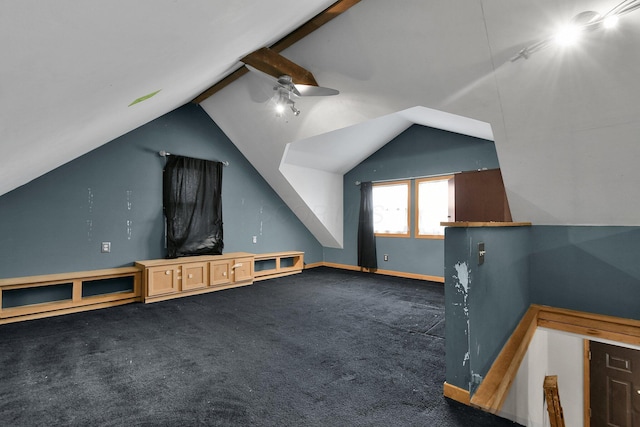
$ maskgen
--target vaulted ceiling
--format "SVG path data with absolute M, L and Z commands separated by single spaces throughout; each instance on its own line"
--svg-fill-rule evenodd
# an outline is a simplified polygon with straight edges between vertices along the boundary
M 302 115 L 276 117 L 269 104 L 273 88 L 252 72 L 244 75 L 200 104 L 325 246 L 341 246 L 341 174 L 415 122 L 495 140 L 514 219 L 543 224 L 592 224 L 637 225 L 640 203 L 634 195 L 640 174 L 636 164 L 640 156 L 640 81 L 640 11 L 623 16 L 617 28 L 588 31 L 580 44 L 570 49 L 549 46 L 515 62 L 509 60 L 523 48 L 552 33 L 559 22 L 566 22 L 582 11 L 606 12 L 621 1 L 425 0 L 364 0 L 280 53 L 313 73 L 320 85 L 340 89 L 338 97 L 302 98 L 296 103 Z M 242 65 L 239 59 L 262 47 L 270 45 L 334 3 L 320 0 L 208 1 L 145 0 L 92 3 L 69 0 L 53 2 L 25 1 L 3 3 L 0 12 L 0 45 L 3 56 L 0 78 L 0 195 L 7 192 L 191 100 Z M 135 100 L 158 91 L 154 96 L 132 105 Z

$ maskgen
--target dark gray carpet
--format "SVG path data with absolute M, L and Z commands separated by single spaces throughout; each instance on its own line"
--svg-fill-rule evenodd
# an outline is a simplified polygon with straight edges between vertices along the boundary
M 443 285 L 318 267 L 297 275 L 260 282 L 251 286 L 147 305 L 137 304 L 20 323 L 0 326 L 0 424 L 8 426 L 182 426 L 199 425 L 222 426 L 515 426 L 511 422 L 443 398 L 442 388 L 445 378 Z

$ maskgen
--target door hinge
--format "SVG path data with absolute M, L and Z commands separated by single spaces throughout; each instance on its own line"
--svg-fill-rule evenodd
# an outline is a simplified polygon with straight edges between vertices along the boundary
M 591 361 L 592 359 L 592 353 L 589 349 L 588 354 L 588 360 Z

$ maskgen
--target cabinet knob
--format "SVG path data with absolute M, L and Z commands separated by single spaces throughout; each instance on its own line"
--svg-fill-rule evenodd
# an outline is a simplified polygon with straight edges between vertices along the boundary
M 170 275 L 171 274 L 171 270 L 169 270 L 165 271 L 166 276 L 167 275 Z
M 193 278 L 193 274 L 188 274 L 188 278 L 190 279 Z
M 227 272 L 225 270 L 222 274 L 223 276 L 227 276 Z

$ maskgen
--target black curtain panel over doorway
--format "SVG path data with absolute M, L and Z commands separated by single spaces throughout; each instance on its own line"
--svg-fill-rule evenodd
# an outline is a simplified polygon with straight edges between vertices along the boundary
M 377 269 L 377 264 L 376 245 L 374 232 L 373 203 L 372 182 L 363 182 L 360 184 L 361 194 L 358 235 L 358 266 L 371 269 Z
M 217 255 L 222 254 L 223 246 L 223 230 L 221 197 L 223 164 L 219 162 L 197 159 L 181 156 L 171 155 L 167 160 L 163 173 L 163 206 L 166 219 L 167 235 L 167 258 L 174 258 L 182 256 L 203 255 Z

